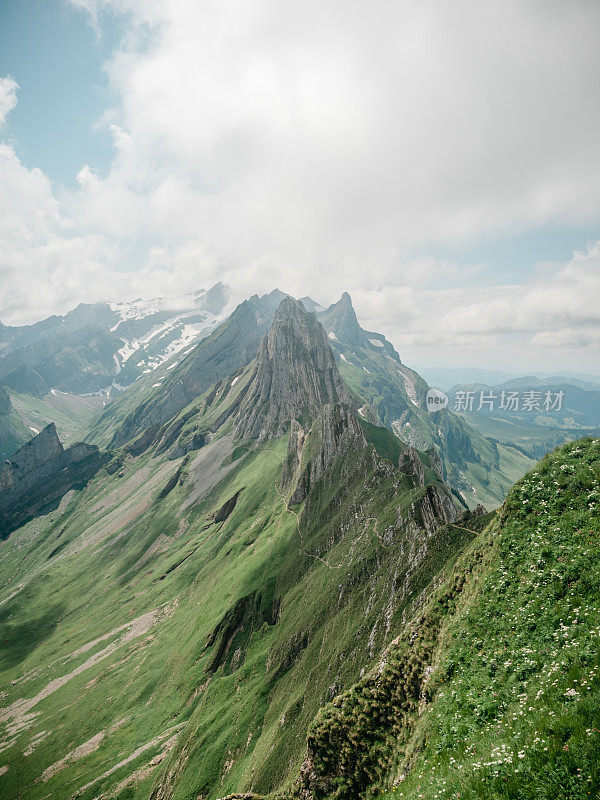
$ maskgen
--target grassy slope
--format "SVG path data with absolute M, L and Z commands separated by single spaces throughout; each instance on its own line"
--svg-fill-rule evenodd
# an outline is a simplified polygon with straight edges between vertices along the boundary
M 287 510 L 277 486 L 288 444 L 284 437 L 256 451 L 244 454 L 209 495 L 181 511 L 196 482 L 206 478 L 189 460 L 126 456 L 121 472 L 109 476 L 103 471 L 51 513 L 17 530 L 0 548 L 0 691 L 0 769 L 0 793 L 3 798 L 148 797 L 154 784 L 160 797 L 173 783 L 174 798 L 202 795 L 210 799 L 242 786 L 270 790 L 295 774 L 302 758 L 306 729 L 322 703 L 357 680 L 361 669 L 372 664 L 404 615 L 410 615 L 437 572 L 464 544 L 463 534 L 432 536 L 424 550 L 432 556 L 415 565 L 410 580 L 389 580 L 410 552 L 401 530 L 387 544 L 380 536 L 421 491 L 396 472 L 357 461 L 352 476 L 338 464 L 306 521 L 301 543 L 296 515 Z M 246 614 L 213 671 L 223 627 L 212 642 L 209 638 L 243 598 L 249 598 Z M 207 428 L 240 388 L 227 387 L 208 409 L 201 409 L 186 425 Z M 226 522 L 215 522 L 213 514 L 241 488 L 238 503 Z M 166 497 L 158 496 L 181 466 L 180 477 Z
M 600 440 L 581 440 L 547 456 L 540 465 L 517 484 L 487 530 L 468 547 L 424 611 L 391 648 L 379 673 L 369 675 L 319 714 L 310 732 L 310 751 L 318 772 L 329 782 L 322 796 L 354 799 L 361 795 L 407 800 L 447 798 L 499 800 L 584 800 L 600 793 L 600 626 L 600 567 L 597 554 L 600 543 Z M 394 788 L 378 796 L 376 789 L 394 783 Z
M 600 608 L 600 569 L 597 556 L 600 539 L 600 440 L 572 443 L 546 458 L 539 467 L 516 486 L 507 501 L 502 520 L 487 534 L 493 547 L 469 595 L 445 633 L 447 639 L 432 681 L 436 697 L 421 722 L 413 744 L 417 755 L 407 781 L 402 782 L 390 797 L 531 798 L 595 798 L 600 793 L 600 657 L 598 615 Z
M 485 466 L 478 463 L 471 463 L 464 465 L 462 472 L 474 490 L 462 492 L 470 507 L 480 503 L 487 509 L 492 509 L 501 504 L 514 483 L 535 466 L 535 461 L 509 445 L 497 444 L 496 448 L 498 455 L 498 469 L 490 470 Z
M 4 460 L 10 456 L 34 435 L 23 422 L 13 407 L 9 412 L 0 415 L 0 459 Z
M 569 429 L 537 424 L 533 421 L 517 417 L 510 419 L 504 419 L 480 413 L 473 412 L 460 414 L 469 424 L 483 435 L 507 443 L 513 443 L 526 452 L 531 458 L 540 459 L 548 452 L 566 441 L 574 440 L 582 437 L 582 431 L 574 428 Z
M 54 390 L 43 398 L 39 398 L 23 393 L 10 392 L 13 406 L 26 426 L 31 426 L 40 431 L 51 422 L 55 422 L 61 440 L 66 446 L 81 439 L 87 426 L 103 407 L 105 399 L 99 396 L 84 397 Z
M 444 411 L 432 415 L 411 401 L 406 388 L 406 382 L 399 365 L 380 348 L 365 346 L 350 350 L 339 343 L 331 342 L 339 359 L 338 364 L 341 374 L 356 395 L 368 401 L 384 425 L 393 429 L 403 440 L 422 450 L 435 446 L 443 455 L 448 481 L 456 488 L 461 490 L 463 498 L 472 509 L 480 503 L 489 509 L 495 508 L 502 503 L 509 488 L 533 466 L 533 460 L 511 448 L 496 445 L 458 416 Z M 427 384 L 415 373 L 402 367 L 408 374 L 417 398 L 421 401 L 427 390 Z

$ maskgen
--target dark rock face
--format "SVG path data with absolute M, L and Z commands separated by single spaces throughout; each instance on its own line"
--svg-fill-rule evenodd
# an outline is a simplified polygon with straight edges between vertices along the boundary
M 290 498 L 290 503 L 298 503 L 304 500 L 312 487 L 332 464 L 336 456 L 349 454 L 351 450 L 358 452 L 365 450 L 367 445 L 360 423 L 352 412 L 339 404 L 327 404 L 313 426 L 313 432 L 317 434 L 318 446 L 315 453 L 310 462 L 306 465 Z
M 302 304 L 287 296 L 278 307 L 270 331 L 260 344 L 255 372 L 237 415 L 236 439 L 257 439 L 262 442 L 279 435 L 285 431 L 293 418 L 307 423 L 318 415 L 325 404 L 339 402 L 350 404 L 350 398 L 338 371 L 335 360 L 324 330 L 313 314 L 307 312 Z
M 183 471 L 187 464 L 188 460 L 184 459 L 178 468 L 167 482 L 161 491 L 157 496 L 157 501 L 164 499 L 176 486 L 180 479 Z
M 324 311 L 319 314 L 319 319 L 325 328 L 336 336 L 340 341 L 355 344 L 361 344 L 366 337 L 359 325 L 349 294 L 344 292 L 340 300 L 330 306 Z
M 237 501 L 243 489 L 239 489 L 232 497 L 228 499 L 214 515 L 214 519 L 215 523 L 224 522 L 230 515 L 233 511 L 237 503 Z
M 399 464 L 399 469 L 406 474 L 411 476 L 414 478 L 416 486 L 424 486 L 425 482 L 424 467 L 417 451 L 413 448 L 409 446 L 405 453 L 402 454 Z
M 455 521 L 458 513 L 449 493 L 441 487 L 434 485 L 428 485 L 420 498 L 411 504 L 410 513 L 410 522 L 415 530 L 425 530 L 430 536 L 440 525 Z
M 217 646 L 212 660 L 206 671 L 212 673 L 222 666 L 226 675 L 234 672 L 243 662 L 250 634 L 254 630 L 258 630 L 265 622 L 270 625 L 274 625 L 277 621 L 278 613 L 278 604 L 272 598 L 266 599 L 258 589 L 248 595 L 239 599 L 227 612 L 208 637 L 207 642 L 207 648 Z
M 35 516 L 40 511 L 60 499 L 69 489 L 83 484 L 97 472 L 104 460 L 97 447 L 82 443 L 77 443 L 65 450 L 58 437 L 54 423 L 50 423 L 43 431 L 28 442 L 5 463 L 0 471 L 0 533 L 4 538 L 13 530 Z
M 147 429 L 155 427 L 153 434 L 145 443 L 144 449 L 152 443 L 156 434 L 162 435 L 162 429 L 183 409 L 212 385 L 224 377 L 247 365 L 254 357 L 265 328 L 258 320 L 254 302 L 246 301 L 237 307 L 230 317 L 208 337 L 200 342 L 192 352 L 172 373 L 159 389 L 127 418 L 113 440 L 113 445 L 120 445 L 134 438 Z
M 168 457 L 170 460 L 174 460 L 185 455 L 194 450 L 197 450 L 203 447 L 206 443 L 206 435 L 200 432 L 195 432 L 186 439 L 182 438 L 169 450 Z

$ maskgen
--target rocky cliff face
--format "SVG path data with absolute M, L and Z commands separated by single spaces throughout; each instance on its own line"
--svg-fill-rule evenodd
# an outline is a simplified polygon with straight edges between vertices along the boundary
M 323 326 L 338 339 L 355 345 L 363 343 L 367 338 L 359 325 L 349 294 L 345 291 L 338 302 L 333 304 L 323 311 L 319 313 L 319 319 Z
M 4 537 L 17 527 L 32 518 L 41 510 L 59 499 L 70 489 L 86 482 L 102 466 L 103 458 L 97 447 L 82 443 L 77 443 L 65 450 L 58 437 L 55 426 L 52 422 L 43 431 L 28 442 L 5 463 L 0 471 L 0 534 Z
M 138 443 L 144 449 L 160 441 L 174 418 L 187 406 L 211 386 L 249 364 L 256 355 L 262 336 L 267 332 L 277 306 L 285 295 L 277 289 L 260 297 L 256 295 L 238 305 L 231 315 L 189 353 L 154 392 L 131 413 L 127 416 L 114 435 L 111 444 L 116 447 L 144 436 Z M 106 411 L 105 422 L 101 417 L 100 424 L 107 424 L 118 407 L 118 402 Z
M 401 364 L 400 357 L 391 344 L 382 334 L 367 331 L 360 327 L 349 293 L 344 292 L 339 301 L 330 305 L 327 309 L 316 311 L 317 317 L 329 335 L 336 348 L 345 347 L 352 349 L 372 349 L 393 359 L 397 364 Z M 306 299 L 304 303 L 308 307 Z
M 261 442 L 279 435 L 285 431 L 293 418 L 305 426 L 316 417 L 326 403 L 350 403 L 350 397 L 340 376 L 324 330 L 313 314 L 307 312 L 302 304 L 287 296 L 278 307 L 269 334 L 263 338 L 260 346 L 254 375 L 237 415 L 236 426 L 236 439 L 257 439 Z
M 363 451 L 367 445 L 360 423 L 353 413 L 339 404 L 327 404 L 313 425 L 311 436 L 315 442 L 309 462 L 302 465 L 302 470 L 290 499 L 290 503 L 300 503 L 305 499 L 312 487 L 332 464 L 336 456 L 346 456 L 353 450 L 357 452 Z M 288 463 L 292 460 L 290 456 L 299 441 L 303 441 L 295 427 L 290 434 L 290 445 L 288 451 Z M 301 458 L 297 455 L 296 460 L 300 466 Z
M 157 433 L 193 400 L 203 393 L 212 384 L 250 362 L 254 356 L 264 330 L 251 302 L 245 300 L 217 330 L 197 346 L 194 350 L 172 373 L 160 388 L 135 410 L 125 421 L 113 440 L 115 446 L 131 440 L 144 431 L 153 428 Z M 146 445 L 155 441 L 153 435 Z

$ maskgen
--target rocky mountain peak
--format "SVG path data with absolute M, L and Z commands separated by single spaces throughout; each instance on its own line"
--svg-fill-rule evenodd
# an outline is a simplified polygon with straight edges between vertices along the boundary
M 13 529 L 24 523 L 42 509 L 60 498 L 75 485 L 81 485 L 97 472 L 104 460 L 97 447 L 79 442 L 65 450 L 59 439 L 55 425 L 51 423 L 7 460 L 0 469 L 0 538 L 4 538 Z
M 220 313 L 226 305 L 228 297 L 228 287 L 220 281 L 205 292 L 199 293 L 195 301 L 195 305 L 216 315 Z
M 317 416 L 325 404 L 338 402 L 349 404 L 350 400 L 347 390 L 339 374 L 334 357 L 325 332 L 313 313 L 309 313 L 299 301 L 287 295 L 278 306 L 269 332 L 263 339 L 259 348 L 254 375 L 237 415 L 236 439 L 254 438 L 262 441 L 279 435 L 285 431 L 293 418 L 307 424 Z
M 339 301 L 331 305 L 324 311 L 319 314 L 319 319 L 326 329 L 336 336 L 340 341 L 352 344 L 358 344 L 364 337 L 363 332 L 359 325 L 355 311 L 349 294 L 344 292 Z
M 50 459 L 62 455 L 63 447 L 58 436 L 55 424 L 53 421 L 16 452 L 5 466 L 2 472 L 3 477 L 7 477 L 15 468 L 25 472 L 35 468 Z M 4 488 L 4 484 L 0 484 Z

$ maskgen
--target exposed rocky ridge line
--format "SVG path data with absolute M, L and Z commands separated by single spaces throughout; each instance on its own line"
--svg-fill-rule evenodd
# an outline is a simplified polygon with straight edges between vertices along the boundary
M 111 446 L 123 446 L 144 435 L 147 428 L 154 428 L 154 433 L 141 441 L 144 450 L 158 442 L 160 450 L 173 444 L 173 426 L 182 424 L 177 415 L 212 386 L 244 368 L 255 358 L 262 336 L 267 332 L 277 306 L 285 295 L 277 289 L 270 293 L 262 296 L 255 295 L 239 304 L 229 317 L 198 343 L 176 367 L 170 371 L 160 386 L 153 387 L 154 391 L 121 421 L 120 403 L 127 401 L 127 395 L 110 404 L 98 421 L 93 432 L 94 440 L 105 441 L 103 433 L 114 430 L 113 425 L 116 421 L 118 426 L 111 440 Z M 166 433 L 169 444 L 161 442 Z
M 425 478 L 424 467 L 417 450 L 410 446 L 407 449 L 402 455 L 399 462 L 399 467 L 401 471 L 408 475 L 412 476 L 417 486 L 425 486 Z
M 331 305 L 326 309 L 317 314 L 319 320 L 323 325 L 332 335 L 341 340 L 357 344 L 363 343 L 366 339 L 365 334 L 360 326 L 349 294 L 345 291 L 338 302 Z
M 294 504 L 302 502 L 307 496 L 311 488 L 332 464 L 336 456 L 347 456 L 351 450 L 360 451 L 364 450 L 367 445 L 360 423 L 353 413 L 348 409 L 339 404 L 326 404 L 315 422 L 311 431 L 311 436 L 316 437 L 318 444 L 317 448 L 310 460 L 305 466 L 290 497 L 290 502 Z M 295 427 L 290 434 L 290 448 L 294 448 L 294 433 L 297 443 L 301 440 Z M 291 453 L 288 449 L 288 462 Z
M 265 327 L 259 324 L 256 314 L 251 303 L 245 300 L 215 332 L 201 342 L 194 350 L 172 373 L 162 386 L 133 412 L 125 421 L 114 437 L 113 444 L 118 445 L 129 441 L 145 429 L 156 426 L 156 434 L 191 402 L 219 380 L 249 363 L 254 356 Z M 147 446 L 156 438 L 152 437 Z
M 325 404 L 335 402 L 350 404 L 350 396 L 339 374 L 333 353 L 329 345 L 325 331 L 312 313 L 307 312 L 302 304 L 290 297 L 286 297 L 279 306 L 268 334 L 261 341 L 254 375 L 237 414 L 235 435 L 237 439 L 257 439 L 260 443 L 282 434 L 288 427 L 292 419 L 300 420 L 306 424 L 317 416 Z
M 402 363 L 398 354 L 393 346 L 382 334 L 365 330 L 360 326 L 349 294 L 344 292 L 339 301 L 330 305 L 327 309 L 316 311 L 317 317 L 328 333 L 331 340 L 340 344 L 345 344 L 354 347 L 364 347 L 379 350 L 399 364 Z M 309 307 L 307 299 L 303 299 L 304 307 Z
M 426 406 L 427 383 L 419 374 L 405 365 L 391 343 L 383 335 L 363 330 L 358 323 L 348 294 L 344 293 L 339 301 L 317 312 L 317 317 L 329 333 L 329 340 L 336 356 L 342 377 L 366 406 L 362 407 L 366 417 L 369 404 L 375 415 L 374 422 L 394 431 L 402 441 L 421 451 L 427 451 L 434 447 L 441 457 L 441 464 L 437 462 L 436 470 L 461 498 L 465 504 L 474 505 L 481 499 L 491 505 L 501 501 L 503 488 L 507 490 L 512 482 L 513 469 L 501 463 L 497 446 L 469 425 L 467 421 L 447 408 L 432 414 L 428 414 Z M 493 474 L 493 479 L 486 483 L 481 477 L 481 467 Z
M 70 489 L 84 483 L 91 478 L 105 461 L 105 457 L 95 446 L 79 442 L 64 450 L 53 422 L 6 461 L 0 471 L 0 534 L 4 537 L 17 527 L 35 516 L 40 510 L 58 500 Z
M 425 487 L 423 494 L 411 504 L 409 511 L 408 528 L 415 533 L 424 529 L 430 535 L 441 525 L 454 522 L 458 516 L 458 512 L 449 492 L 442 489 L 438 486 L 430 484 Z

